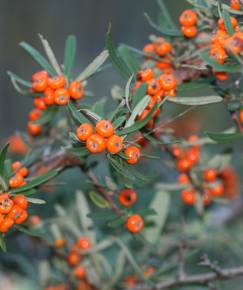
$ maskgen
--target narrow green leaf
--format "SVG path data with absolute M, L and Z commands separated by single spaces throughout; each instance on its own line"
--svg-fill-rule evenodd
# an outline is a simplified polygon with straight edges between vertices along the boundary
M 88 155 L 89 153 L 89 152 L 86 147 L 75 147 L 71 148 L 68 148 L 67 151 L 76 156 L 80 157 L 84 157 Z
M 126 85 L 125 92 L 125 99 L 126 105 L 129 111 L 131 112 L 130 103 L 130 88 L 132 80 L 134 75 L 131 75 Z
M 106 50 L 105 50 L 99 54 L 88 66 L 84 69 L 76 79 L 76 81 L 80 81 L 81 82 L 88 79 L 91 76 L 104 64 L 107 59 L 109 55 L 108 51 Z
M 27 184 L 18 188 L 11 190 L 10 193 L 14 193 L 13 194 L 22 192 L 27 191 L 31 189 L 35 188 L 45 183 L 49 180 L 53 178 L 58 175 L 58 171 L 51 171 L 49 172 L 44 174 L 40 176 L 34 177 L 31 181 L 27 182 Z
M 47 233 L 42 232 L 41 233 L 39 229 L 38 231 L 36 230 L 32 230 L 21 225 L 19 225 L 15 224 L 14 227 L 21 232 L 30 236 L 41 238 L 45 240 L 48 240 L 48 235 L 45 234 Z
M 148 241 L 152 243 L 156 243 L 156 242 L 159 238 L 164 225 L 165 225 L 166 220 L 169 212 L 170 202 L 170 196 L 167 192 L 163 191 L 160 191 L 155 194 L 155 196 L 152 201 L 150 207 L 158 214 L 155 216 L 150 216 L 147 220 L 151 222 L 155 223 L 155 226 L 148 228 L 145 229 L 145 236 Z
M 7 249 L 6 244 L 4 239 L 3 234 L 0 234 L 0 248 L 1 248 L 3 252 L 7 252 Z
M 70 80 L 71 72 L 72 68 L 74 63 L 76 52 L 77 41 L 75 36 L 73 35 L 69 35 L 66 40 L 65 44 L 64 59 L 64 73 Z
M 7 144 L 3 146 L 0 152 L 0 176 L 4 176 L 4 166 L 7 154 L 8 146 L 9 148 L 9 143 L 7 143 Z
M 113 157 L 108 155 L 108 160 L 109 160 L 111 165 L 117 172 L 119 174 L 129 180 L 135 180 L 135 176 L 132 174 L 131 173 L 128 169 L 128 168 L 124 166 L 120 163 Z
M 46 59 L 34 48 L 25 42 L 21 42 L 20 45 L 23 48 L 32 56 L 35 61 L 51 75 L 54 76 L 56 75 L 56 73 L 54 69 Z
M 80 112 L 78 111 L 71 101 L 68 104 L 68 108 L 74 120 L 75 119 L 78 123 L 82 124 L 83 123 L 87 123 L 87 122 L 89 123 L 88 119 Z
M 229 12 L 225 9 L 223 9 L 222 14 L 223 20 L 227 31 L 229 35 L 233 35 L 234 34 L 234 30 L 233 27 L 231 23 L 230 16 Z
M 217 133 L 209 132 L 205 132 L 205 133 L 208 137 L 214 141 L 215 141 L 219 143 L 224 143 L 234 141 L 243 138 L 243 134 L 241 133 Z
M 136 108 L 135 107 L 141 100 L 146 94 L 147 90 L 147 84 L 143 83 L 142 83 L 136 91 L 136 92 L 132 97 L 132 108 Z
M 120 227 L 120 226 L 124 225 L 125 221 L 126 223 L 127 218 L 125 215 L 124 217 L 118 218 L 108 222 L 107 225 L 112 228 Z
M 152 27 L 157 31 L 161 33 L 162 35 L 169 36 L 182 36 L 182 34 L 179 30 L 175 29 L 170 29 L 163 27 L 159 26 L 153 22 L 153 21 L 147 13 L 144 13 L 145 17 L 151 26 Z
M 130 74 L 134 73 L 134 74 L 138 72 L 139 68 L 139 63 L 137 59 L 131 50 L 125 45 L 121 44 L 118 48 L 119 55 L 120 55 L 123 60 L 126 64 L 130 71 Z
M 165 5 L 164 0 L 157 0 L 157 3 L 160 9 L 160 11 L 162 15 L 163 19 L 164 17 L 167 23 L 168 23 L 170 27 L 175 29 L 176 27 L 170 14 L 167 8 L 167 5 Z
M 8 74 L 10 78 L 12 78 L 17 82 L 22 85 L 27 87 L 30 88 L 32 87 L 32 83 L 21 78 L 16 74 L 10 71 L 7 71 L 7 75 Z
M 210 104 L 222 102 L 222 97 L 218 96 L 206 96 L 204 97 L 180 97 L 168 98 L 167 101 L 178 104 L 193 106 L 197 106 Z
M 91 191 L 89 194 L 89 196 L 93 203 L 97 206 L 101 208 L 109 208 L 109 204 L 105 198 L 98 193 L 94 191 Z
M 29 203 L 38 204 L 46 204 L 46 201 L 41 199 L 33 198 L 27 198 Z
M 117 129 L 118 128 L 126 121 L 127 117 L 125 116 L 120 116 L 113 121 L 115 122 L 112 122 L 114 128 Z
M 109 25 L 108 31 L 106 35 L 106 48 L 108 51 L 111 58 L 111 60 L 113 64 L 124 78 L 128 79 L 130 76 L 129 70 L 128 69 L 123 61 L 118 55 L 116 50 L 114 49 L 112 41 L 111 30 L 111 25 Z

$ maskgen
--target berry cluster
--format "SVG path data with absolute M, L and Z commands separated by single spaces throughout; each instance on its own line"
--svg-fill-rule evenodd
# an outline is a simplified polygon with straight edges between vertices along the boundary
M 87 250 L 91 249 L 92 246 L 90 241 L 88 238 L 84 237 L 80 237 L 78 241 L 73 245 L 70 252 L 67 257 L 67 261 L 70 266 L 73 267 L 73 275 L 76 279 L 80 280 L 85 279 L 86 275 L 86 273 L 85 268 L 81 265 L 81 261 L 83 257 L 83 256 Z
M 124 149 L 124 143 L 122 137 L 114 134 L 115 130 L 113 126 L 110 121 L 106 120 L 101 120 L 96 123 L 95 130 L 92 125 L 88 123 L 84 123 L 79 126 L 76 131 L 76 137 L 82 142 L 86 142 L 86 147 L 90 153 L 101 153 L 106 149 L 111 154 L 117 154 Z M 140 158 L 140 149 L 135 146 L 127 146 L 125 150 L 126 161 L 130 164 L 134 164 L 138 162 Z
M 48 72 L 43 70 L 35 73 L 32 76 L 32 87 L 31 92 L 37 95 L 34 100 L 33 104 L 35 108 L 30 112 L 29 116 L 28 131 L 31 135 L 35 136 L 40 134 L 42 128 L 40 124 L 33 123 L 41 117 L 43 111 L 47 109 L 50 106 L 54 105 L 58 105 L 62 106 L 67 105 L 70 99 L 77 100 L 83 96 L 84 92 L 83 85 L 79 82 L 75 81 L 68 84 L 64 76 L 60 75 L 53 77 L 48 76 Z
M 27 218 L 28 214 L 26 210 L 28 206 L 28 201 L 26 197 L 22 195 L 17 195 L 13 196 L 8 193 L 5 192 L 0 194 L 0 231 L 1 233 L 5 233 L 15 224 L 20 224 L 24 222 Z
M 128 231 L 134 234 L 138 233 L 142 230 L 144 226 L 144 222 L 141 216 L 137 214 L 134 214 L 129 216 L 126 222 L 126 227 Z M 132 189 L 125 189 L 120 192 L 118 197 L 120 204 L 124 206 L 125 207 L 129 207 L 133 205 L 137 200 L 137 193 Z
M 181 26 L 181 30 L 184 36 L 188 38 L 192 38 L 196 36 L 198 31 L 196 27 L 196 26 L 198 19 L 197 13 L 192 10 L 188 9 L 183 11 L 179 18 L 179 21 L 182 27 Z
M 14 175 L 9 179 L 9 184 L 10 188 L 17 188 L 26 185 L 26 182 L 24 178 L 28 176 L 29 172 L 28 168 L 22 166 L 21 162 L 17 161 L 13 163 L 11 167 Z
M 240 0 L 231 0 L 230 3 L 230 5 L 231 9 L 236 10 L 241 10 L 241 7 Z

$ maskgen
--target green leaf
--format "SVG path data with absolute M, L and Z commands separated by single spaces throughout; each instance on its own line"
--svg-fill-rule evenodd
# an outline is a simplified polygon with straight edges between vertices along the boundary
M 125 116 L 119 116 L 119 117 L 115 119 L 112 123 L 114 128 L 117 129 L 118 128 L 126 121 L 127 117 Z
M 81 124 L 83 123 L 87 123 L 87 122 L 89 123 L 88 119 L 80 112 L 78 111 L 71 101 L 68 104 L 68 108 L 74 120 L 75 120 L 79 123 Z
M 138 62 L 136 57 L 135 56 L 131 51 L 126 45 L 121 44 L 118 48 L 119 55 L 120 55 L 123 60 L 126 64 L 130 71 L 130 74 L 137 73 L 139 69 L 139 62 Z
M 0 234 L 0 248 L 1 248 L 3 252 L 7 252 L 7 249 L 6 244 L 4 239 L 3 234 Z
M 8 146 L 9 148 L 9 143 L 7 143 L 7 144 L 3 146 L 0 152 L 0 176 L 4 176 L 4 166 L 7 154 Z
M 236 64 L 226 64 L 222 65 L 218 63 L 214 60 L 210 58 L 209 54 L 207 52 L 203 52 L 199 54 L 201 58 L 204 62 L 212 67 L 218 72 L 229 72 L 233 73 L 241 71 L 240 70 L 240 66 Z
M 109 55 L 108 51 L 106 50 L 105 50 L 99 54 L 80 74 L 76 79 L 76 81 L 80 81 L 81 82 L 88 79 L 91 76 L 104 64 L 107 59 Z
M 33 198 L 27 198 L 29 203 L 38 204 L 46 204 L 46 201 L 41 199 Z
M 89 196 L 93 203 L 100 208 L 109 208 L 109 204 L 105 198 L 98 193 L 94 191 L 91 191 L 89 194 Z
M 224 23 L 224 24 L 229 35 L 233 35 L 234 34 L 234 30 L 231 23 L 230 16 L 229 12 L 225 9 L 223 9 L 222 14 L 223 19 Z
M 143 217 L 152 216 L 157 216 L 157 211 L 156 213 L 155 209 L 151 208 L 148 208 L 144 209 L 136 212 Z
M 207 96 L 203 97 L 180 97 L 168 98 L 167 101 L 178 104 L 192 106 L 197 106 L 210 104 L 222 102 L 223 101 L 222 97 L 218 96 Z
M 155 103 L 154 107 L 153 107 L 145 118 L 139 121 L 138 121 L 133 125 L 129 127 L 123 129 L 117 132 L 118 135 L 124 135 L 132 133 L 137 131 L 145 126 L 151 118 L 153 114 L 158 107 L 157 103 L 156 105 Z
M 45 240 L 48 240 L 47 236 L 49 236 L 44 233 L 44 232 L 39 231 L 41 230 L 32 230 L 25 227 L 24 226 L 15 224 L 14 227 L 21 232 L 30 236 L 41 238 Z
M 108 222 L 107 225 L 112 228 L 114 228 L 118 227 L 123 226 L 127 219 L 127 217 L 125 216 L 123 217 L 121 217 L 114 220 Z
M 145 12 L 145 17 L 151 26 L 152 27 L 163 35 L 168 36 L 182 36 L 182 33 L 177 29 L 170 29 L 163 27 L 159 26 L 153 22 L 149 15 L 146 13 Z
M 105 113 L 106 99 L 104 99 L 104 98 L 96 102 L 95 103 L 92 107 L 92 111 L 103 118 L 105 117 Z
M 64 59 L 64 73 L 70 80 L 71 72 L 72 68 L 74 63 L 76 52 L 77 41 L 75 36 L 73 35 L 69 35 L 66 40 L 65 44 Z
M 218 142 L 219 143 L 224 143 L 234 141 L 242 138 L 243 136 L 243 134 L 241 133 L 217 133 L 209 132 L 205 132 L 205 133 L 208 137 L 214 141 Z
M 49 180 L 53 178 L 58 175 L 59 172 L 57 170 L 55 171 L 51 171 L 40 176 L 34 177 L 31 181 L 27 182 L 27 184 L 18 188 L 11 190 L 10 193 L 14 193 L 13 194 L 22 192 L 27 191 L 31 189 L 35 188 L 45 183 Z
M 56 114 L 59 108 L 59 106 L 53 105 L 51 106 L 49 106 L 46 110 L 45 109 L 42 113 L 41 117 L 35 121 L 34 122 L 35 124 L 44 125 L 50 123 Z
M 111 58 L 111 60 L 113 64 L 117 69 L 120 74 L 126 79 L 130 77 L 130 75 L 129 71 L 124 62 L 119 56 L 113 46 L 112 40 L 111 29 L 111 25 L 109 25 L 108 31 L 106 35 L 106 48 L 108 51 Z
M 166 20 L 166 21 L 170 27 L 175 29 L 176 27 L 170 14 L 167 8 L 167 5 L 165 5 L 164 0 L 158 0 L 156 1 L 160 9 L 161 15 L 162 13 L 162 18 Z
M 135 176 L 129 171 L 127 166 L 125 166 L 119 162 L 113 157 L 109 155 L 107 156 L 109 161 L 111 165 L 117 172 L 118 173 L 122 176 L 129 180 L 135 180 Z
M 169 212 L 170 204 L 170 196 L 167 192 L 163 191 L 158 191 L 155 195 L 152 201 L 150 206 L 157 214 L 156 216 L 152 216 L 147 219 L 148 221 L 152 222 L 156 225 L 155 226 L 148 228 L 145 229 L 145 236 L 148 241 L 152 243 L 156 243 L 156 242 L 159 238 L 164 225 L 165 225 L 166 220 Z
M 133 95 L 132 100 L 132 108 L 136 108 L 135 107 L 141 100 L 146 94 L 147 90 L 147 84 L 143 83 L 142 83 L 136 91 L 137 92 Z
M 71 147 L 73 148 L 68 148 L 67 151 L 76 156 L 80 157 L 84 157 L 90 154 L 89 153 L 89 152 L 86 147 Z
M 34 48 L 25 42 L 21 42 L 20 45 L 23 48 L 32 56 L 35 61 L 51 75 L 54 76 L 56 75 L 56 73 L 54 69 L 46 59 Z
M 30 88 L 32 87 L 32 83 L 21 78 L 16 74 L 10 71 L 7 71 L 7 73 L 11 79 L 13 79 L 20 84 L 26 87 Z

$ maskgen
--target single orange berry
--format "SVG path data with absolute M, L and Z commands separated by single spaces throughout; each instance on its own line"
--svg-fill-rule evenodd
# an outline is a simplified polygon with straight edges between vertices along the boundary
M 65 240 L 61 238 L 57 238 L 59 239 L 56 239 L 54 244 L 55 248 L 59 249 L 64 247 L 66 242 L 65 241 Z
M 228 78 L 228 73 L 226 72 L 216 72 L 214 73 L 216 78 L 220 81 L 226 81 Z
M 93 134 L 87 139 L 86 144 L 86 146 L 88 150 L 92 153 L 99 153 L 105 150 L 106 146 L 106 142 L 104 138 L 101 136 L 97 134 Z
M 184 153 L 183 149 L 177 146 L 173 146 L 171 149 L 171 154 L 176 158 L 182 158 L 184 154 Z
M 28 202 L 27 198 L 23 195 L 20 194 L 13 197 L 13 202 L 17 205 L 23 209 L 26 209 L 28 206 Z
M 189 161 L 190 161 L 191 167 L 195 165 L 198 162 L 199 158 L 199 152 L 198 147 L 195 147 L 188 149 L 186 153 L 186 156 Z
M 41 110 L 37 109 L 33 109 L 29 114 L 29 120 L 31 121 L 35 121 L 40 118 L 42 114 Z
M 154 73 L 153 69 L 150 68 L 142 70 L 137 73 L 137 80 L 143 82 L 149 81 L 150 80 L 154 78 Z
M 8 214 L 8 217 L 15 221 L 17 219 L 20 217 L 24 210 L 24 209 L 17 205 L 14 205 L 11 210 Z
M 166 41 L 162 41 L 164 42 L 161 42 L 155 45 L 155 52 L 160 56 L 164 56 L 172 51 L 172 45 Z
M 219 197 L 223 195 L 224 191 L 224 187 L 222 183 L 220 183 L 218 184 L 213 187 L 209 189 L 210 194 L 215 197 Z
M 34 78 L 34 80 L 32 82 L 32 89 L 37 92 L 44 92 L 48 85 L 48 79 L 47 77 L 43 75 L 38 78 Z
M 216 180 L 217 176 L 217 170 L 216 170 L 212 168 L 208 169 L 203 172 L 203 176 L 204 180 L 208 182 L 212 182 Z
M 142 230 L 144 226 L 144 222 L 141 216 L 137 214 L 133 214 L 135 215 L 130 216 L 127 221 L 126 226 L 127 230 L 134 234 L 137 233 L 138 233 Z
M 55 90 L 59 89 L 64 88 L 64 87 L 66 83 L 65 77 L 61 75 L 59 75 L 52 78 L 49 78 L 48 81 L 48 85 L 51 89 Z
M 79 249 L 83 250 L 87 250 L 91 249 L 92 245 L 90 241 L 87 237 L 80 237 L 78 241 L 77 240 L 77 245 Z
M 81 258 L 80 257 L 78 254 L 79 253 L 73 252 L 72 252 L 68 255 L 67 260 L 68 264 L 71 266 L 76 266 L 79 262 Z
M 227 57 L 227 54 L 224 48 L 217 47 L 213 47 L 210 52 L 210 55 L 212 59 L 213 59 L 220 64 L 224 64 L 225 61 Z
M 123 206 L 128 207 L 129 207 L 135 203 L 137 199 L 137 195 L 135 191 L 131 189 L 126 189 L 122 190 L 119 194 L 119 201 Z
M 150 95 L 155 95 L 160 92 L 161 88 L 160 84 L 157 80 L 153 79 L 149 81 L 148 82 L 147 93 Z
M 42 129 L 41 125 L 32 123 L 33 122 L 29 122 L 27 127 L 28 129 L 29 134 L 35 136 L 36 136 L 40 134 Z
M 113 154 L 117 154 L 119 152 L 123 149 L 123 141 L 122 137 L 121 137 L 117 135 L 112 135 L 114 136 L 109 137 L 106 143 L 106 147 L 109 152 L 109 153 Z
M 70 96 L 72 99 L 76 99 L 76 100 L 81 98 L 83 96 L 84 92 L 83 86 L 80 82 L 74 81 L 76 82 L 71 82 L 69 86 L 69 92 Z
M 19 170 L 20 169 L 22 165 L 21 162 L 17 161 L 16 161 L 12 163 L 11 167 L 14 172 Z
M 13 220 L 7 217 L 5 217 L 0 226 L 0 231 L 1 233 L 5 233 L 13 226 L 14 222 Z
M 76 131 L 76 135 L 79 140 L 82 141 L 86 141 L 93 133 L 94 132 L 93 127 L 91 124 L 87 123 L 84 123 L 78 127 Z
M 159 82 L 162 88 L 166 91 L 168 91 L 176 88 L 176 79 L 173 75 L 169 74 L 162 74 L 159 79 Z
M 33 74 L 32 77 L 32 81 L 33 83 L 36 79 L 37 80 L 41 78 L 43 78 L 47 79 L 48 77 L 48 72 L 44 70 L 40 71 L 39 71 Z
M 97 134 L 101 135 L 100 136 L 108 138 L 109 137 L 113 135 L 114 133 L 114 128 L 112 124 L 107 120 L 101 120 L 96 123 L 96 130 Z
M 10 212 L 14 205 L 14 203 L 10 197 L 8 193 L 5 193 L 0 195 L 0 213 L 2 214 L 6 214 Z
M 146 44 L 143 49 L 143 52 L 148 53 L 153 53 L 155 49 L 155 45 L 152 43 L 148 43 L 150 44 Z
M 43 99 L 39 97 L 37 99 L 36 97 L 33 103 L 36 108 L 40 110 L 45 110 L 47 108 L 45 103 Z
M 189 183 L 190 180 L 187 174 L 183 173 L 179 175 L 177 181 L 177 182 L 181 184 L 185 184 Z
M 47 88 L 44 93 L 44 95 L 43 99 L 46 105 L 50 105 L 54 104 L 54 92 L 51 88 Z
M 125 151 L 125 154 L 127 158 L 127 162 L 130 164 L 136 164 L 139 160 L 141 155 L 140 150 L 138 147 L 134 146 L 128 146 Z
M 22 167 L 18 172 L 18 174 L 24 177 L 26 177 L 29 173 L 29 172 L 28 168 L 24 167 Z
M 28 214 L 26 210 L 23 210 L 18 217 L 19 218 L 17 218 L 13 221 L 17 224 L 20 224 L 24 222 L 28 217 Z
M 74 273 L 73 273 L 76 278 L 81 279 L 85 278 L 86 274 L 85 269 L 83 266 L 79 266 L 74 269 Z
M 181 193 L 181 199 L 184 204 L 189 205 L 194 205 L 196 201 L 196 198 L 197 194 L 195 190 L 183 190 Z
M 241 7 L 240 0 L 231 0 L 230 3 L 230 5 L 231 9 L 236 10 L 241 10 Z
M 176 166 L 178 171 L 181 172 L 187 172 L 191 167 L 191 163 L 189 159 L 187 158 L 183 158 L 179 160 L 178 159 Z
M 63 88 L 59 88 L 61 89 L 57 89 L 54 93 L 54 98 L 55 104 L 60 105 L 67 105 L 69 101 L 70 98 L 68 90 L 67 90 Z
M 184 36 L 188 38 L 192 38 L 196 36 L 198 31 L 196 27 L 194 26 L 189 27 L 183 26 L 182 26 L 181 30 Z
M 196 12 L 193 11 L 193 10 L 187 9 L 189 10 L 184 10 L 180 16 L 179 19 L 179 21 L 182 26 L 189 27 L 195 26 L 195 25 L 197 22 L 198 18 Z

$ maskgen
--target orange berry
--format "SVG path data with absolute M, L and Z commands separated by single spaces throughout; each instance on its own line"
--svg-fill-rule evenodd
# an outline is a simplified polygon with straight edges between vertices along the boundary
M 129 232 L 134 233 L 132 234 L 138 233 L 142 230 L 144 226 L 144 222 L 141 216 L 137 214 L 133 214 L 135 215 L 130 216 L 127 221 L 126 224 L 126 228 L 127 228 Z
M 219 197 L 223 195 L 224 191 L 224 187 L 222 183 L 220 183 L 218 184 L 213 187 L 209 189 L 210 194 L 215 197 Z
M 69 86 L 69 93 L 71 98 L 76 100 L 81 98 L 83 96 L 84 92 L 83 86 L 80 82 L 74 81 L 76 82 L 71 82 Z
M 155 51 L 158 55 L 163 56 L 164 56 L 172 51 L 172 45 L 166 41 L 162 41 L 164 42 L 161 42 L 155 45 Z
M 51 89 L 55 90 L 64 88 L 64 87 L 66 83 L 65 77 L 61 75 L 59 75 L 52 78 L 49 78 L 48 81 L 48 85 Z
M 85 278 L 86 274 L 85 269 L 83 266 L 79 266 L 74 269 L 74 273 L 73 273 L 76 278 L 81 279 Z
M 86 144 L 86 146 L 88 150 L 92 153 L 99 153 L 105 150 L 106 146 L 106 142 L 104 138 L 101 136 L 97 134 L 93 134 L 87 139 Z
M 199 152 L 198 147 L 194 147 L 189 149 L 188 149 L 186 153 L 187 158 L 190 162 L 191 166 L 194 166 L 197 162 L 199 159 Z
M 150 111 L 149 109 L 145 109 L 137 118 L 139 121 L 144 119 L 148 115 Z M 152 118 L 147 122 L 146 127 L 147 127 L 149 128 L 153 126 L 153 118 Z
M 218 28 L 222 30 L 226 30 L 225 23 L 224 25 L 224 21 L 221 17 L 218 21 Z M 234 29 L 237 27 L 238 23 L 237 19 L 234 17 L 230 17 L 231 24 Z
M 191 167 L 191 163 L 189 159 L 187 158 L 183 158 L 179 160 L 178 159 L 176 166 L 178 171 L 181 172 L 187 172 Z
M 59 88 L 61 89 L 57 89 L 54 93 L 54 98 L 55 104 L 60 105 L 67 105 L 69 101 L 70 98 L 68 90 L 67 90 L 64 88 Z
M 184 26 L 183 25 L 181 29 L 182 31 L 182 32 L 185 37 L 192 38 L 196 36 L 198 31 L 196 27 L 194 26 L 188 27 Z
M 11 210 L 8 214 L 8 217 L 15 221 L 15 220 L 19 218 L 24 210 L 24 209 L 17 205 L 14 205 Z
M 11 166 L 12 170 L 15 171 L 19 170 L 20 169 L 22 165 L 21 162 L 17 161 L 15 162 L 13 162 Z
M 216 180 L 217 176 L 217 171 L 215 169 L 211 168 L 209 169 L 208 169 L 203 172 L 203 176 L 204 180 L 208 182 L 212 182 Z
M 152 43 L 148 43 L 150 44 L 146 44 L 143 49 L 143 52 L 148 53 L 153 53 L 155 49 L 155 45 Z
M 113 135 L 114 133 L 114 128 L 112 124 L 107 120 L 101 120 L 96 123 L 96 130 L 97 134 L 101 135 L 100 136 L 108 138 L 109 137 Z
M 153 69 L 150 68 L 142 70 L 137 73 L 137 80 L 143 82 L 149 81 L 150 80 L 154 78 L 154 73 Z
M 220 81 L 226 81 L 228 78 L 228 73 L 226 72 L 216 72 L 214 73 L 216 78 Z
M 36 136 L 40 134 L 42 129 L 41 125 L 32 123 L 33 122 L 29 122 L 27 127 L 28 129 L 29 134 L 35 136 Z
M 47 108 L 45 103 L 43 99 L 39 97 L 37 99 L 36 97 L 33 103 L 36 108 L 40 110 L 45 110 Z
M 41 92 L 45 91 L 46 87 L 47 89 L 48 83 L 48 78 L 44 75 L 40 75 L 40 77 L 35 77 L 34 80 L 32 76 L 33 81 L 32 82 L 32 86 L 33 90 L 37 92 Z
M 128 207 L 129 207 L 135 203 L 137 199 L 137 195 L 135 191 L 131 189 L 126 189 L 122 190 L 119 194 L 119 201 L 123 206 Z
M 43 78 L 47 79 L 48 77 L 48 72 L 44 70 L 40 71 L 39 71 L 33 74 L 32 77 L 32 81 L 33 83 L 36 79 L 37 80 L 41 78 Z
M 210 52 L 210 54 L 211 58 L 218 62 L 220 64 L 224 64 L 225 61 L 227 57 L 227 54 L 224 48 L 217 47 L 213 47 Z
M 78 127 L 76 131 L 76 135 L 79 140 L 82 141 L 86 141 L 93 133 L 94 132 L 93 127 L 91 124 L 87 123 L 84 123 Z
M 153 79 L 149 81 L 148 82 L 147 93 L 150 95 L 155 95 L 160 92 L 161 88 L 161 87 L 159 82 Z
M 59 249 L 64 247 L 65 243 L 65 240 L 61 238 L 57 239 L 56 239 L 54 244 L 55 248 Z
M 183 173 L 181 174 L 180 174 L 177 180 L 177 182 L 181 184 L 185 184 L 189 183 L 190 180 L 187 174 Z
M 189 205 L 194 205 L 196 201 L 196 198 L 197 194 L 195 190 L 183 190 L 181 193 L 181 199 L 184 204 Z
M 193 10 L 187 9 L 189 10 L 184 10 L 180 16 L 179 19 L 179 21 L 181 25 L 186 27 L 190 27 L 194 26 L 197 22 L 198 18 L 196 12 L 193 11 Z
M 47 88 L 44 93 L 44 95 L 43 99 L 46 105 L 50 105 L 54 104 L 54 92 L 51 88 Z
M 9 194 L 5 193 L 0 195 L 0 213 L 2 214 L 6 214 L 10 212 L 13 207 L 14 203 L 10 197 Z
M 173 146 L 171 149 L 171 151 L 172 155 L 176 158 L 180 158 L 183 157 L 184 153 L 183 149 L 177 146 Z
M 23 176 L 16 174 L 16 175 L 10 178 L 9 181 L 9 186 L 12 188 L 16 188 L 22 186 L 24 181 Z
M 77 240 L 77 245 L 79 249 L 83 250 L 87 250 L 91 249 L 92 245 L 90 241 L 87 237 L 80 237 L 78 241 Z
M 127 159 L 126 161 L 130 164 L 136 164 L 139 160 L 141 155 L 140 150 L 138 147 L 134 146 L 128 146 L 125 151 L 125 156 L 126 154 Z
M 76 266 L 79 262 L 81 258 L 80 257 L 78 254 L 79 253 L 73 252 L 72 252 L 68 255 L 67 260 L 68 264 L 71 266 Z
M 5 217 L 0 226 L 0 231 L 1 233 L 5 233 L 13 226 L 14 222 L 13 220 L 7 217 Z
M 156 63 L 156 67 L 161 70 L 167 69 L 171 68 L 171 63 L 163 60 L 164 61 L 157 61 Z
M 159 78 L 159 82 L 162 88 L 166 91 L 168 91 L 176 88 L 176 79 L 173 75 L 169 74 L 162 74 Z
M 26 210 L 23 210 L 19 216 L 19 217 L 14 220 L 14 221 L 16 224 L 20 224 L 24 222 L 28 217 L 28 214 Z
M 114 136 L 109 137 L 106 143 L 106 147 L 108 151 L 112 154 L 116 154 L 122 150 L 123 148 L 123 141 L 122 137 L 121 137 L 117 135 L 112 135 Z
M 240 0 L 231 0 L 230 3 L 230 5 L 231 9 L 236 10 L 241 10 L 241 7 Z
M 28 202 L 27 198 L 23 195 L 20 194 L 13 197 L 13 202 L 17 205 L 23 209 L 26 209 L 28 206 Z
M 24 177 L 26 177 L 29 173 L 29 172 L 28 168 L 24 167 L 22 167 L 18 172 L 18 174 Z
M 239 118 L 241 123 L 243 123 L 243 110 L 240 110 Z
M 31 121 L 35 121 L 40 118 L 42 114 L 41 110 L 37 109 L 33 109 L 29 114 L 29 120 Z

